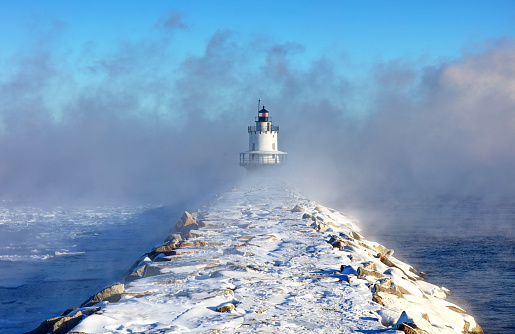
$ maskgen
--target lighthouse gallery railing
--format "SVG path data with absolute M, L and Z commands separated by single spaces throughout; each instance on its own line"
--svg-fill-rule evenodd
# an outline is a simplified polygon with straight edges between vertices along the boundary
M 262 154 L 247 152 L 243 153 L 240 153 L 240 165 L 244 166 L 253 165 L 274 165 L 285 164 L 286 162 L 287 155 L 283 153 L 281 154 Z
M 255 126 L 248 126 L 248 132 L 254 132 L 258 131 L 263 132 L 270 131 L 279 132 L 279 126 L 270 126 L 262 128 L 262 127 L 259 128 Z

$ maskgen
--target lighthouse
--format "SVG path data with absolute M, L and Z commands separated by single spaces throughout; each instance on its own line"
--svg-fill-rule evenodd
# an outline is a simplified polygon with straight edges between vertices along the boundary
M 258 107 L 258 116 L 255 122 L 255 126 L 248 126 L 249 140 L 249 150 L 240 153 L 240 166 L 245 167 L 248 171 L 253 170 L 280 166 L 285 164 L 286 162 L 287 153 L 278 150 L 278 140 L 279 126 L 273 126 L 268 112 L 263 105 L 262 109 L 259 109 L 261 99 L 259 100 Z

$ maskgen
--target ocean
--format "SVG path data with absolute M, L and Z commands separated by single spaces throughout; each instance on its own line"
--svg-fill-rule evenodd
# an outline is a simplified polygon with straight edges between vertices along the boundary
M 141 255 L 163 240 L 185 209 L 191 210 L 182 204 L 170 207 L 134 206 L 75 208 L 38 208 L 2 203 L 0 207 L 0 333 L 21 333 L 35 328 L 45 319 L 59 315 L 68 308 L 78 306 L 90 296 L 109 284 L 123 280 L 123 274 Z M 466 309 L 478 322 L 486 333 L 515 333 L 515 308 L 511 301 L 515 287 L 515 200 L 486 201 L 474 199 L 447 199 L 392 203 L 387 201 L 370 204 L 353 214 L 362 222 L 365 236 L 395 250 L 395 257 L 414 266 L 417 270 L 426 272 L 425 279 L 431 283 L 451 289 L 449 300 Z
M 180 210 L 172 207 L 132 206 L 73 208 L 37 208 L 4 203 L 0 208 L 0 333 L 21 333 L 34 329 L 44 320 L 59 315 L 69 308 L 77 307 L 89 297 L 103 288 L 117 281 L 123 282 L 123 275 L 139 257 L 157 244 L 162 243 L 182 214 Z
M 395 250 L 394 256 L 426 274 L 423 278 L 431 283 L 448 288 L 452 292 L 446 299 L 462 307 L 475 318 L 485 333 L 515 333 L 515 306 L 513 302 L 515 287 L 515 199 L 504 199 L 488 200 L 469 198 L 440 198 L 431 200 L 395 202 L 388 200 L 376 203 L 372 206 L 363 207 L 358 211 L 363 214 L 359 218 L 364 226 L 364 234 L 372 240 L 382 243 L 384 246 Z

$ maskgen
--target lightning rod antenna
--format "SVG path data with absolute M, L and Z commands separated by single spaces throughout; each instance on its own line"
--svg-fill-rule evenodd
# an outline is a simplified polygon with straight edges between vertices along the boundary
M 260 105 L 261 99 L 259 99 L 258 104 L 258 113 L 260 109 Z

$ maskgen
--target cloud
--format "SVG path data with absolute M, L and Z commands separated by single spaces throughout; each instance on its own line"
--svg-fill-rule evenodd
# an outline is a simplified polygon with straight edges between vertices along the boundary
M 365 196 L 386 197 L 390 196 L 441 195 L 506 195 L 515 193 L 515 187 L 505 181 L 514 177 L 515 154 L 511 148 L 515 142 L 515 119 L 513 93 L 513 58 L 515 54 L 514 42 L 503 41 L 480 53 L 466 55 L 462 58 L 430 68 L 420 68 L 417 74 L 412 66 L 400 66 L 398 62 L 376 65 L 377 92 L 368 117 L 359 124 L 351 124 L 357 128 L 338 132 L 336 125 L 346 123 L 333 116 L 323 117 L 315 122 L 325 124 L 312 140 L 327 143 L 316 146 L 326 148 L 328 152 L 320 161 L 331 161 L 338 166 L 339 176 L 332 175 L 326 182 L 336 188 L 347 189 L 346 197 Z
M 174 10 L 170 10 L 168 13 L 160 18 L 155 26 L 161 28 L 168 32 L 172 32 L 179 29 L 185 29 L 188 27 L 187 26 L 184 22 L 184 14 L 180 12 L 178 12 Z
M 13 64 L 12 74 L 1 81 L 0 100 L 4 101 L 0 110 L 0 196 L 12 199 L 33 199 L 162 202 L 209 194 L 233 182 L 244 173 L 238 165 L 238 152 L 245 150 L 248 142 L 246 128 L 254 119 L 257 99 L 262 98 L 275 123 L 281 126 L 279 148 L 289 153 L 289 174 L 300 186 L 313 183 L 321 201 L 337 202 L 375 197 L 453 194 L 514 194 L 515 186 L 506 181 L 515 178 L 515 157 L 512 149 L 515 139 L 513 64 L 514 42 L 506 39 L 452 61 L 426 66 L 406 58 L 373 65 L 367 83 L 357 82 L 345 75 L 350 64 L 326 55 L 312 61 L 305 57 L 305 46 L 294 43 L 277 43 L 262 36 L 247 38 L 234 32 L 221 30 L 213 33 L 203 53 L 178 60 L 170 56 L 176 46 L 165 36 L 149 35 L 146 39 L 122 41 L 106 52 L 80 52 L 78 59 L 64 56 L 47 35 L 37 43 L 43 52 L 22 53 Z M 172 12 L 157 22 L 162 28 L 183 29 L 182 15 Z M 356 96 L 366 97 L 366 104 L 356 104 Z
M 94 65 L 91 80 L 77 84 L 77 73 L 57 66 L 56 53 L 40 54 L 21 58 L 12 76 L 1 83 L 1 98 L 5 101 L 0 112 L 3 129 L 0 138 L 0 187 L 3 198 L 18 200 L 138 201 L 147 202 L 157 201 L 166 202 L 210 193 L 238 175 L 237 153 L 240 149 L 239 140 L 235 140 L 236 127 L 224 118 L 209 119 L 209 109 L 200 114 L 187 93 L 201 88 L 193 86 L 178 97 L 176 82 L 167 70 L 156 72 L 156 67 L 166 67 L 166 54 L 153 52 L 159 41 L 123 42 L 116 51 L 89 59 L 83 69 L 87 72 Z M 61 91 L 72 92 L 59 106 L 61 114 L 57 120 L 45 102 Z M 186 61 L 178 71 L 192 79 Z M 64 86 L 56 85 L 57 78 L 69 77 Z M 199 93 L 197 101 L 208 100 Z
M 407 61 L 398 60 L 393 60 L 386 63 L 377 64 L 374 69 L 375 79 L 378 85 L 381 89 L 394 90 L 401 90 L 409 87 L 416 83 L 417 77 L 416 68 Z

